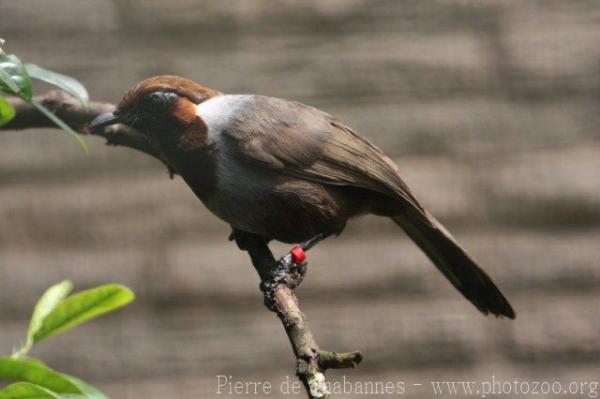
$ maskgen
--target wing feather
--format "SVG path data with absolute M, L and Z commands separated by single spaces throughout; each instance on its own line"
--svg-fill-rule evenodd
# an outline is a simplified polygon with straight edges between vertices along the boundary
M 422 210 L 421 206 L 400 177 L 396 165 L 382 151 L 328 114 L 309 106 L 295 102 L 262 96 L 254 96 L 230 121 L 224 133 L 239 156 L 254 164 L 280 171 L 285 174 L 327 184 L 352 186 L 370 190 L 402 200 Z

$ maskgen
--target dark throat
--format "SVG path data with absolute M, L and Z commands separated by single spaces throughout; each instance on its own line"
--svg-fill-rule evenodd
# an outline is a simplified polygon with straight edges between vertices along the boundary
M 178 174 L 180 174 L 196 195 L 201 199 L 208 197 L 216 186 L 216 148 L 208 139 L 208 130 L 201 118 L 195 118 L 193 122 L 184 126 L 177 124 L 151 134 L 152 140 L 162 155 Z

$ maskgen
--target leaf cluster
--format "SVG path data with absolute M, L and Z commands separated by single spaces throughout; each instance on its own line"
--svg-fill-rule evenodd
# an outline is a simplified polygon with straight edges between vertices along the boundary
M 31 104 L 63 130 L 75 138 L 85 152 L 89 151 L 84 139 L 66 123 L 43 105 L 33 98 L 33 88 L 32 79 L 46 82 L 55 86 L 75 97 L 85 106 L 89 106 L 89 96 L 84 86 L 74 78 L 52 71 L 30 63 L 23 63 L 15 54 L 6 54 L 2 48 L 4 40 L 0 38 L 0 126 L 6 124 L 15 117 L 15 109 L 4 96 L 15 96 Z
M 35 344 L 45 339 L 65 332 L 90 320 L 129 304 L 134 298 L 133 292 L 126 287 L 116 284 L 107 284 L 70 295 L 74 285 L 69 281 L 64 281 L 50 287 L 41 297 L 35 307 L 30 321 L 25 343 L 12 356 L 0 357 L 0 380 L 13 381 L 10 385 L 0 389 L 0 399 L 108 399 L 102 392 L 76 377 L 54 370 L 39 360 L 28 356 L 28 354 Z

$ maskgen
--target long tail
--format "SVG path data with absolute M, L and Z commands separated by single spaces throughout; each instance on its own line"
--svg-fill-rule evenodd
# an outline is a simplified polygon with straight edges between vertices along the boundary
M 392 218 L 425 253 L 429 258 L 457 289 L 484 314 L 492 313 L 498 317 L 505 316 L 511 319 L 515 319 L 515 313 L 511 305 L 491 279 L 475 262 L 457 242 L 441 223 L 426 211 L 410 207 Z

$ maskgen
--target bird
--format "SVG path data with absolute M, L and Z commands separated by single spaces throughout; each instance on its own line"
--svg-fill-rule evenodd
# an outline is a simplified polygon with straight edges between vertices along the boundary
M 101 114 L 90 123 L 90 129 L 97 129 L 120 123 L 139 131 L 167 166 L 181 176 L 195 194 L 214 215 L 231 225 L 235 231 L 285 243 L 297 243 L 321 236 L 340 235 L 350 218 L 367 214 L 389 217 L 406 233 L 456 289 L 482 313 L 514 319 L 515 313 L 510 303 L 489 276 L 441 223 L 424 208 L 400 176 L 398 166 L 376 146 L 331 115 L 311 106 L 288 100 L 255 94 L 225 94 L 185 78 L 173 75 L 160 75 L 143 80 L 128 90 L 113 112 Z

